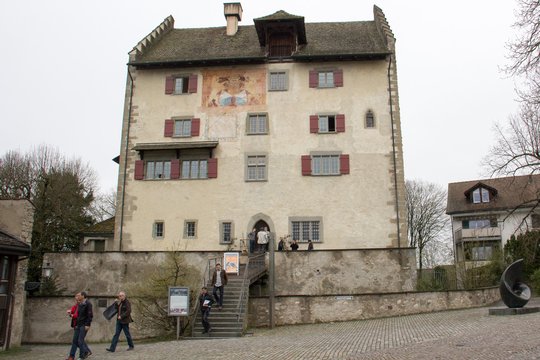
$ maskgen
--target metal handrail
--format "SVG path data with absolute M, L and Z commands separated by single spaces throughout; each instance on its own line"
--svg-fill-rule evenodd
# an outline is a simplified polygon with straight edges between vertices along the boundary
M 213 262 L 213 266 L 214 268 L 220 257 L 212 257 L 207 260 L 207 264 L 205 269 L 201 277 L 201 287 L 203 287 L 207 285 L 210 280 L 211 269 L 212 269 L 211 263 Z M 191 317 L 191 334 L 193 337 L 193 330 L 195 323 L 196 317 L 198 313 L 200 306 L 197 296 L 197 301 L 195 301 L 195 306 L 194 311 Z
M 245 265 L 240 296 L 238 302 L 236 314 L 238 323 L 240 321 L 240 317 L 243 312 L 247 296 L 246 293 L 246 289 L 250 290 L 249 289 L 249 285 L 251 281 L 251 274 L 260 275 L 260 268 L 262 263 L 264 268 L 265 258 L 265 253 L 264 253 L 253 256 L 249 256 Z M 248 286 L 246 286 L 246 281 L 249 281 Z

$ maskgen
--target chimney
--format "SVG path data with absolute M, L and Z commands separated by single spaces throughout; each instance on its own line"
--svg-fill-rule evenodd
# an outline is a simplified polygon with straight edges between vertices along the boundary
M 227 32 L 226 32 L 228 36 L 233 36 L 237 33 L 238 29 L 238 22 L 241 21 L 242 15 L 242 7 L 240 3 L 224 3 L 224 14 L 227 21 Z

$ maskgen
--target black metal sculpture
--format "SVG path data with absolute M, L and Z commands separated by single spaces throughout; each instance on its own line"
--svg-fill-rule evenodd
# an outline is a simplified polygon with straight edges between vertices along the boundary
M 526 284 L 522 282 L 522 277 L 523 259 L 519 259 L 508 266 L 502 274 L 500 284 L 500 294 L 503 301 L 509 308 L 521 308 L 527 304 L 531 297 L 531 289 Z

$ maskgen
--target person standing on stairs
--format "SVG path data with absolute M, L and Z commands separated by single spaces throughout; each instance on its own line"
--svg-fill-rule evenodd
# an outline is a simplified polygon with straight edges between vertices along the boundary
M 210 313 L 211 307 L 214 303 L 214 299 L 208 292 L 207 287 L 202 287 L 201 292 L 199 297 L 199 301 L 202 317 L 202 324 L 204 329 L 202 333 L 204 334 L 208 333 L 212 330 L 209 322 L 208 317 Z
M 218 304 L 218 309 L 222 311 L 223 305 L 224 286 L 228 284 L 228 280 L 226 272 L 222 269 L 220 264 L 218 263 L 213 274 L 211 283 L 213 287 L 213 295 L 216 300 Z M 219 290 L 219 296 L 217 295 Z

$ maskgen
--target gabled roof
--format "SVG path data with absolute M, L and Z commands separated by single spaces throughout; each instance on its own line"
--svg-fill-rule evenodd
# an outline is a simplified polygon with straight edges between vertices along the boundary
M 18 239 L 18 238 L 4 231 L 0 230 L 0 253 L 8 255 L 19 255 L 17 256 L 29 255 L 31 251 L 31 246 L 27 243 Z
M 173 29 L 174 19 L 168 17 L 158 29 L 165 29 L 156 34 L 152 33 L 144 39 L 144 46 L 138 44 L 131 53 L 130 64 L 141 68 L 186 66 L 215 65 L 237 63 L 262 63 L 267 61 L 266 49 L 261 45 L 257 27 L 272 21 L 291 21 L 297 24 L 297 29 L 304 22 L 303 17 L 289 14 L 283 11 L 279 11 L 271 15 L 253 20 L 256 26 L 239 26 L 236 34 L 232 36 L 226 35 L 226 27 Z M 307 43 L 300 45 L 291 58 L 298 61 L 309 61 L 315 59 L 333 60 L 368 59 L 383 59 L 390 53 L 385 36 L 391 35 L 389 28 L 386 35 L 381 30 L 380 9 L 376 8 L 375 20 L 371 21 L 343 22 L 305 23 L 305 34 L 298 32 L 299 38 L 307 38 Z M 389 26 L 385 23 L 385 29 Z
M 489 179 L 475 180 L 453 183 L 448 183 L 448 189 L 447 214 L 452 215 L 462 213 L 468 213 L 480 211 L 492 211 L 511 210 L 520 207 L 533 206 L 540 197 L 540 175 L 526 175 L 522 176 Z M 488 203 L 472 203 L 468 196 L 472 191 L 479 187 L 483 187 L 489 190 L 492 194 Z

